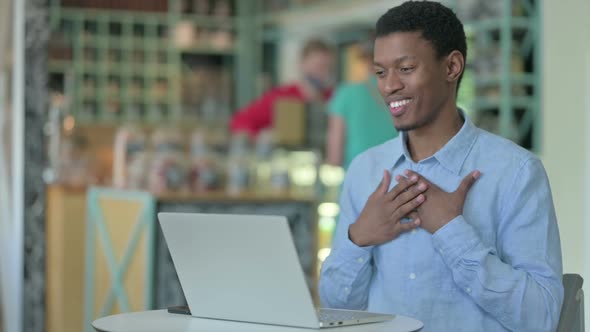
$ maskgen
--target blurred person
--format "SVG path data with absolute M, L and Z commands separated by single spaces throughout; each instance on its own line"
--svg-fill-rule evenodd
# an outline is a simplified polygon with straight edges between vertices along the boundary
M 383 143 L 397 136 L 397 132 L 387 108 L 379 94 L 376 78 L 372 73 L 373 46 L 372 37 L 361 46 L 360 60 L 368 72 L 366 80 L 362 82 L 346 83 L 337 88 L 328 106 L 329 117 L 326 144 L 326 162 L 331 165 L 347 168 L 356 156 L 369 148 Z
M 401 135 L 360 155 L 352 162 L 345 177 L 340 205 L 340 216 L 331 253 L 323 264 L 320 280 L 320 300 L 325 307 L 359 309 L 412 316 L 424 322 L 424 331 L 555 331 L 563 302 L 562 263 L 559 233 L 549 182 L 540 158 L 510 141 L 477 128 L 455 102 L 465 65 L 467 50 L 463 25 L 451 10 L 436 1 L 404 2 L 388 11 L 377 22 L 374 63 L 380 92 Z
M 333 65 L 334 59 L 332 48 L 328 44 L 321 40 L 317 39 L 309 39 L 301 50 L 299 68 L 301 72 L 300 79 L 294 82 L 272 88 L 257 99 L 238 111 L 232 118 L 230 122 L 231 133 L 246 132 L 252 136 L 256 136 L 261 130 L 272 127 L 273 121 L 273 110 L 275 102 L 280 99 L 299 100 L 305 103 L 314 103 L 318 102 L 322 103 L 328 100 L 331 95 L 332 91 Z

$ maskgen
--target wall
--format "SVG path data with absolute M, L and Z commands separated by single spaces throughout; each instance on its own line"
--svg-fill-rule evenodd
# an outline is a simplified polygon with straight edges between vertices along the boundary
M 560 226 L 564 259 L 564 270 L 568 272 L 584 273 L 585 251 L 581 246 L 584 241 L 585 221 L 588 221 L 585 209 L 588 191 L 587 185 L 588 169 L 587 161 L 590 145 L 587 140 L 588 112 L 588 100 L 586 96 L 589 89 L 588 80 L 585 74 L 588 65 L 587 50 L 590 37 L 590 26 L 586 20 L 590 5 L 587 0 L 567 0 L 558 2 L 544 0 L 543 15 L 544 26 L 543 47 L 543 92 L 542 107 L 543 135 L 541 155 L 550 178 Z
M 551 182 L 560 228 L 564 261 L 564 272 L 578 273 L 590 281 L 590 245 L 586 239 L 590 237 L 590 228 L 586 226 L 590 220 L 590 163 L 590 135 L 587 129 L 590 125 L 590 57 L 590 22 L 586 19 L 590 13 L 590 0 L 572 0 L 554 1 L 544 0 L 543 5 L 543 105 L 543 135 L 541 155 Z M 590 322 L 589 307 L 587 306 L 586 322 Z

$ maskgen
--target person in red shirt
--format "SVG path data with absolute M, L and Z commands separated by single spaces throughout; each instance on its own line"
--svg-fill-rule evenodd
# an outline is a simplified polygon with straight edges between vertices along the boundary
M 260 131 L 271 127 L 273 123 L 273 110 L 275 101 L 283 98 L 305 102 L 326 101 L 330 98 L 332 91 L 333 63 L 334 61 L 332 49 L 327 43 L 317 39 L 307 41 L 301 52 L 300 69 L 302 74 L 300 79 L 295 82 L 270 89 L 260 97 L 238 111 L 232 118 L 230 124 L 231 133 L 246 132 L 252 136 L 256 136 Z

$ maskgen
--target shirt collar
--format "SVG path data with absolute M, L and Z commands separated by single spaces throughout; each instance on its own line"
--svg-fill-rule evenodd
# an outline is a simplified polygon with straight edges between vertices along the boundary
M 463 110 L 459 109 L 460 114 L 464 119 L 464 123 L 458 133 L 438 151 L 433 156 L 441 165 L 453 173 L 459 175 L 463 164 L 467 157 L 477 138 L 478 134 L 477 128 Z M 394 166 L 396 165 L 404 159 L 411 160 L 410 154 L 407 148 L 407 132 L 401 132 L 400 138 L 397 142 L 396 150 L 394 148 L 393 160 Z

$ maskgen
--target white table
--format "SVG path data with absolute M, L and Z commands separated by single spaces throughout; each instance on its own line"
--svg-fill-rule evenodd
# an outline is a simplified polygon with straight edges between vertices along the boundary
M 100 332 L 189 332 L 196 331 L 219 332 L 231 332 L 235 331 L 246 332 L 303 332 L 316 331 L 312 329 L 284 327 L 278 326 L 236 322 L 208 319 L 202 319 L 184 315 L 167 313 L 167 310 L 155 310 L 149 311 L 119 314 L 98 319 L 92 324 L 95 329 Z M 407 317 L 398 315 L 392 321 L 386 322 L 334 328 L 326 329 L 326 331 L 333 332 L 411 332 L 421 329 L 423 325 L 420 321 Z

